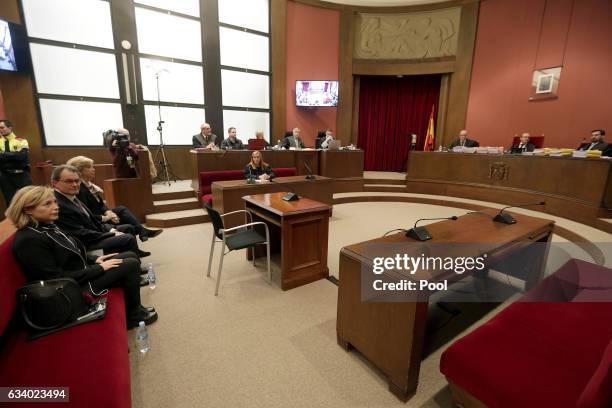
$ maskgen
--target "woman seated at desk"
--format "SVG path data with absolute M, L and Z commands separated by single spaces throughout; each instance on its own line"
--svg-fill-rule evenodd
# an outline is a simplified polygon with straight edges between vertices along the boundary
M 262 155 L 260 151 L 254 151 L 252 154 L 250 163 L 247 164 L 244 171 L 247 180 L 254 179 L 264 181 L 268 181 L 274 177 L 274 173 L 269 165 L 263 161 Z

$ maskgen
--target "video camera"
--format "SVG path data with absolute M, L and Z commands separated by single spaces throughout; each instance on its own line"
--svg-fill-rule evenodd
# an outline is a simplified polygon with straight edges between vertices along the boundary
M 111 147 L 114 141 L 116 141 L 115 147 L 125 149 L 129 147 L 130 143 L 128 135 L 120 133 L 115 130 L 108 130 L 103 132 L 104 144 L 105 147 Z

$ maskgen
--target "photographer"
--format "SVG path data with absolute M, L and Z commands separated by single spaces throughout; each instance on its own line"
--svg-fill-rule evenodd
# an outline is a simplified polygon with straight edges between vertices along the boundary
M 139 147 L 130 141 L 130 135 L 128 130 L 122 128 L 115 131 L 109 131 L 105 133 L 105 138 L 111 139 L 109 149 L 112 159 L 115 178 L 134 178 L 138 177 L 136 169 L 136 163 L 138 159 L 137 147 Z

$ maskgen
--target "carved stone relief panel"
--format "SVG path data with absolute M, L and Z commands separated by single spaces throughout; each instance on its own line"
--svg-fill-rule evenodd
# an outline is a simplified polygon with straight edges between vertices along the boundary
M 452 7 L 433 11 L 396 14 L 377 14 L 361 13 L 356 17 L 354 52 L 354 57 L 362 59 L 418 59 L 451 56 L 456 55 L 461 13 L 461 7 Z

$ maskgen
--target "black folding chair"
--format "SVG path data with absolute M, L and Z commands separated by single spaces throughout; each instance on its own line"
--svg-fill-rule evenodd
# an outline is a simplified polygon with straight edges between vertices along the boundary
M 211 277 L 211 268 L 215 243 L 222 243 L 222 249 L 216 282 L 215 296 L 218 295 L 219 288 L 224 255 L 232 251 L 251 247 L 253 250 L 253 265 L 255 265 L 255 246 L 261 244 L 265 244 L 267 251 L 267 259 L 268 281 L 271 285 L 270 251 L 269 229 L 265 222 L 252 222 L 252 217 L 251 213 L 245 210 L 241 210 L 230 212 L 225 214 L 221 214 L 207 203 L 205 208 L 213 225 L 213 232 L 207 273 L 207 277 Z M 226 229 L 224 227 L 223 218 L 229 215 L 238 213 L 246 213 L 250 222 L 246 224 Z M 264 237 L 253 228 L 257 225 L 264 225 L 266 234 Z

